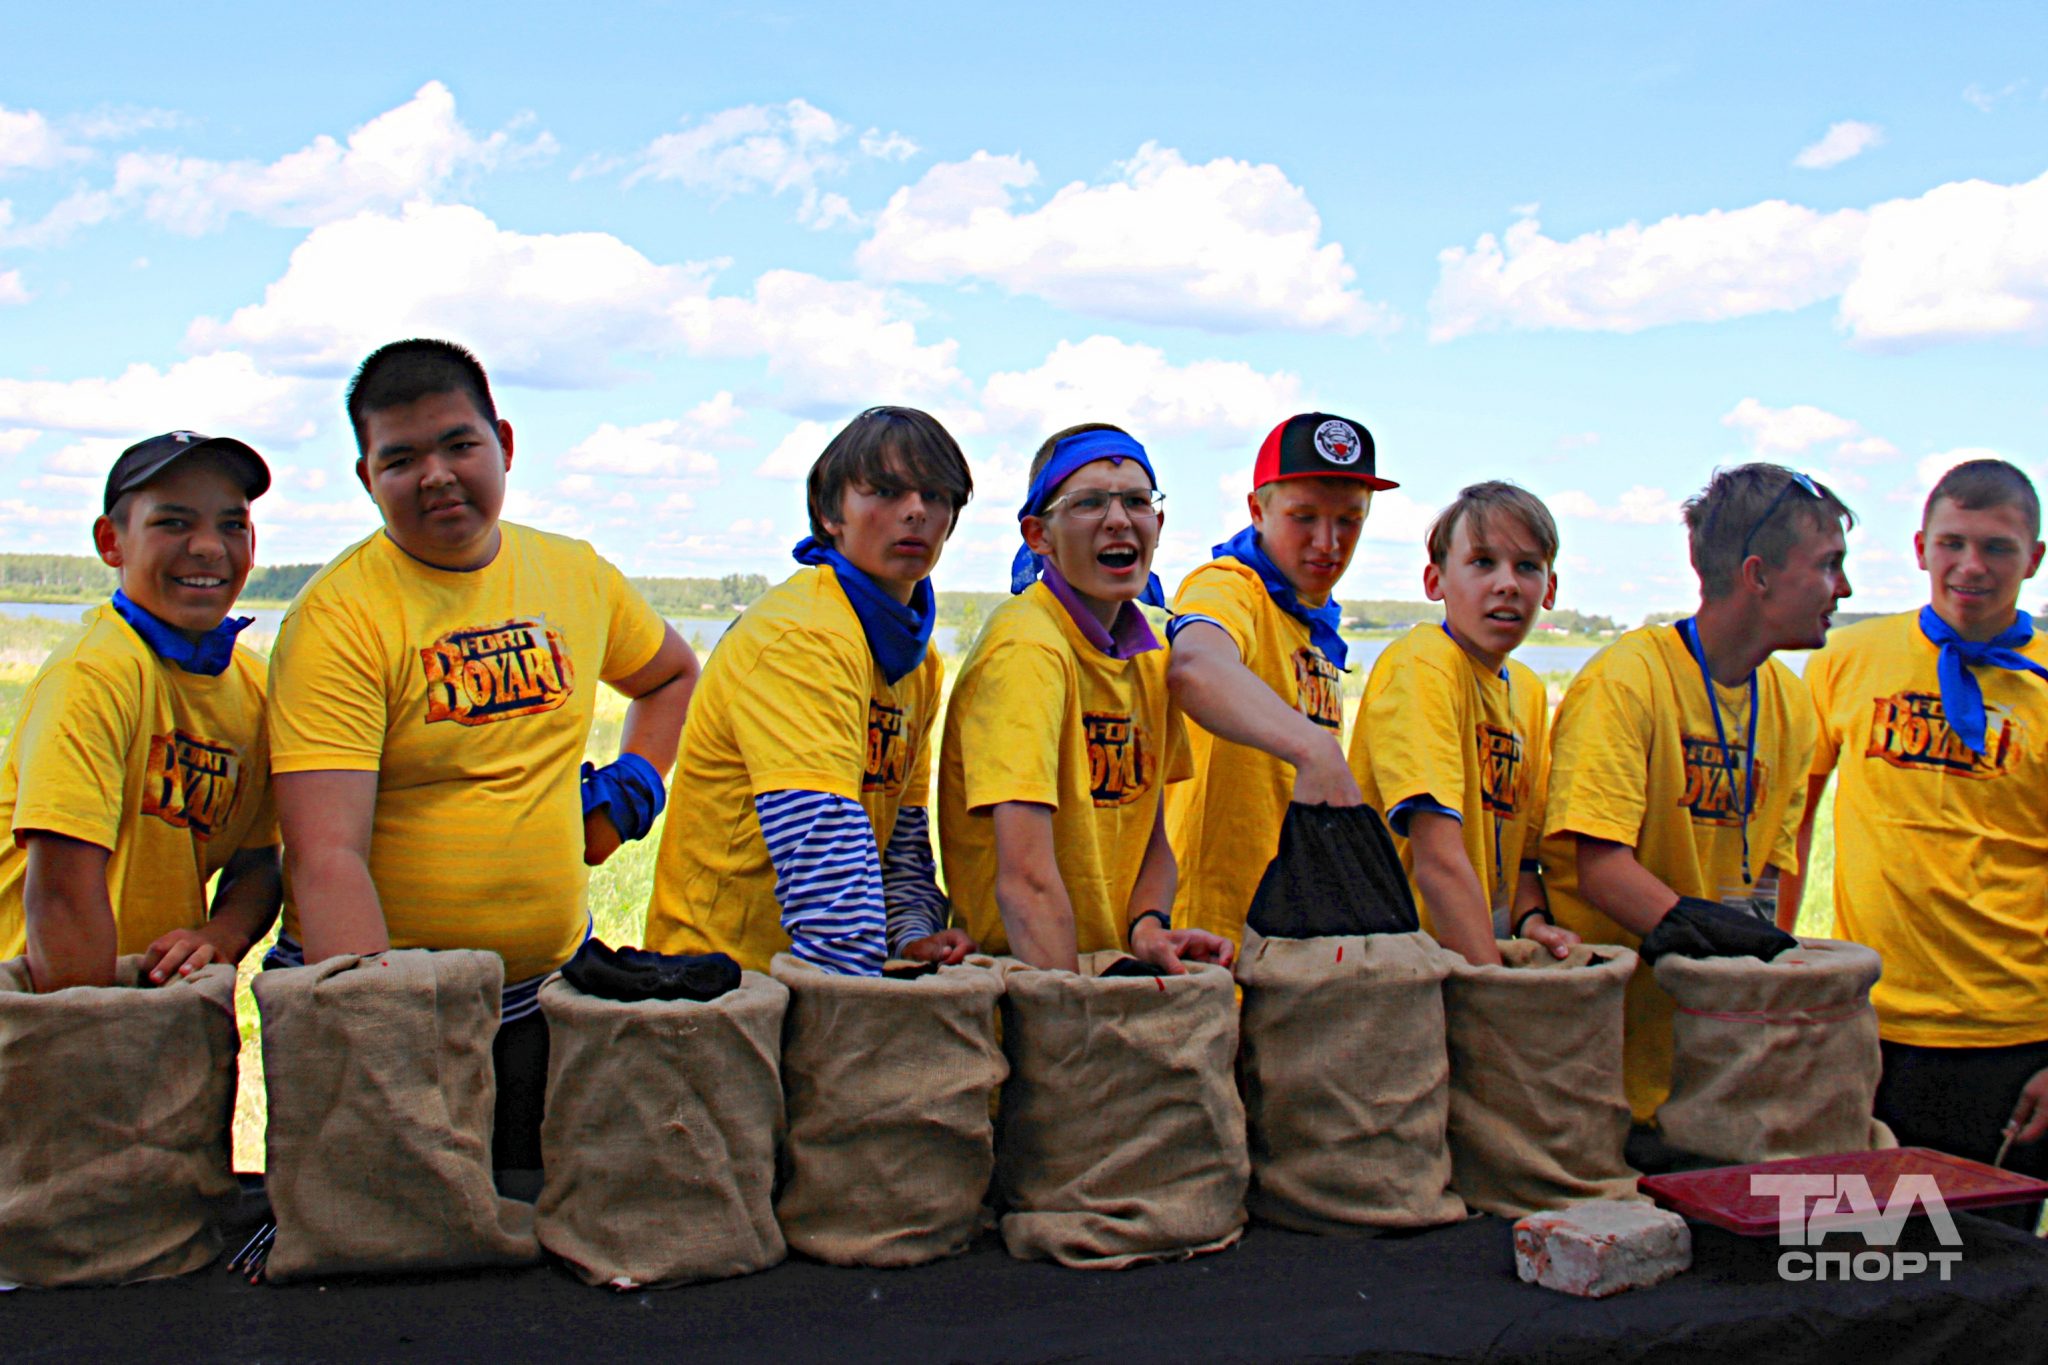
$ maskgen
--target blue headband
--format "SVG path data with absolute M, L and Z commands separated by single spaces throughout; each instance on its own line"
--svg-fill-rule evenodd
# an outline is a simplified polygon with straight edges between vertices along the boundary
M 1156 490 L 1158 481 L 1143 446 L 1127 434 L 1116 430 L 1090 430 L 1066 438 L 1058 443 L 1049 459 L 1033 480 L 1017 516 L 1020 523 L 1027 517 L 1040 514 L 1052 491 L 1077 470 L 1105 458 L 1119 465 L 1124 459 L 1131 459 L 1144 470 Z M 1013 559 L 1011 587 L 1012 594 L 1023 592 L 1042 575 L 1045 560 L 1025 543 Z M 1166 604 L 1162 586 L 1156 574 L 1149 576 L 1147 586 L 1139 600 L 1147 605 L 1162 607 Z

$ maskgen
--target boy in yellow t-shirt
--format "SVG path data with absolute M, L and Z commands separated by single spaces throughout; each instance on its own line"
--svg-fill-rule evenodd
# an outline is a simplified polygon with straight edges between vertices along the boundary
M 1372 491 L 1399 486 L 1377 475 L 1375 444 L 1363 425 L 1321 412 L 1292 416 L 1267 435 L 1255 462 L 1248 506 L 1252 522 L 1185 578 L 1171 603 L 1169 687 L 1188 720 L 1193 779 L 1171 788 L 1167 800 L 1167 833 L 1181 865 L 1174 920 L 1238 942 L 1257 885 L 1277 849 L 1288 802 L 1354 807 L 1362 802 L 1340 739 L 1346 646 L 1338 632 L 1341 612 L 1331 595 L 1348 566 L 1370 509 Z
M 1751 464 L 1717 472 L 1707 488 L 1684 504 L 1691 559 L 1701 584 L 1701 604 L 1692 618 L 1630 631 L 1591 660 L 1570 685 L 1555 718 L 1542 862 L 1552 913 L 1588 941 L 1640 945 L 1645 961 L 1630 983 L 1626 1007 L 1626 1083 L 1633 1114 L 1647 1125 L 1670 1090 L 1672 1001 L 1656 983 L 1648 964 L 1667 950 L 1690 956 L 1747 955 L 1769 958 L 1794 943 L 1770 922 L 1771 876 L 1798 871 L 1794 842 L 1816 733 L 1811 705 L 1796 677 L 1772 653 L 1823 644 L 1834 607 L 1851 592 L 1844 570 L 1844 525 L 1853 515 L 1826 486 L 1773 464 Z
M 1037 450 L 1019 522 L 1025 542 L 1013 569 L 1012 600 L 994 611 L 966 659 L 947 712 L 940 772 L 940 844 L 955 909 L 980 944 L 1043 968 L 1076 971 L 1081 953 L 1124 949 L 1171 975 L 1184 972 L 1183 959 L 1229 964 L 1233 946 L 1213 933 L 1170 926 L 1177 870 L 1165 830 L 1162 789 L 1187 777 L 1186 738 L 1166 686 L 1166 657 L 1137 603 L 1163 600 L 1150 568 L 1163 522 L 1162 496 L 1143 446 L 1118 427 L 1088 423 L 1056 433 Z
M 386 345 L 363 362 L 348 391 L 347 408 L 361 450 L 355 472 L 383 518 L 382 529 L 338 554 L 302 591 L 282 623 L 272 660 L 272 764 L 290 863 L 291 900 L 273 964 L 408 947 L 493 950 L 504 959 L 506 988 L 494 1053 L 499 1078 L 493 1157 L 500 1169 L 536 1169 L 548 1039 L 537 998 L 540 981 L 571 958 L 588 934 L 587 870 L 652 823 L 696 673 L 695 657 L 674 631 L 589 544 L 499 521 L 514 444 L 475 357 L 449 342 L 417 340 Z M 617 763 L 582 772 L 597 680 L 630 697 Z
M 1491 481 L 1466 487 L 1435 519 L 1426 536 L 1425 595 L 1446 605 L 1442 624 L 1416 626 L 1376 659 L 1350 746 L 1350 762 L 1365 801 L 1385 813 L 1417 899 L 1423 928 L 1476 965 L 1501 962 L 1495 937 L 1525 934 L 1562 958 L 1578 938 L 1549 920 L 1537 860 L 1548 763 L 1548 703 L 1543 681 L 1508 654 L 1526 639 L 1539 611 L 1555 603 L 1558 536 L 1554 520 L 1540 499 L 1512 483 Z
M 0 959 L 25 955 L 36 991 L 113 984 L 117 956 L 142 953 L 149 980 L 159 983 L 215 961 L 235 963 L 269 930 L 280 896 L 276 823 L 270 804 L 262 661 L 234 642 L 251 618 L 226 619 L 251 570 L 254 542 L 249 503 L 268 489 L 271 475 L 258 453 L 240 441 L 177 430 L 130 446 L 111 467 L 94 531 L 95 549 L 120 579 L 111 602 L 85 613 L 83 630 L 54 651 L 30 684 L 0 765 L 0 808 L 14 837 L 0 848 Z M 220 875 L 209 909 L 206 886 Z
M 2048 900 L 2048 644 L 2017 601 L 2043 559 L 2038 495 L 2023 472 L 2001 460 L 1960 464 L 1937 483 L 1926 502 L 1914 549 L 1930 580 L 1930 601 L 1917 612 L 1880 617 L 1838 630 L 1804 670 L 1821 725 L 1808 796 L 1816 804 L 1830 772 L 1836 772 L 1834 886 L 1837 934 L 1880 951 L 1885 971 L 1874 991 L 1885 1062 L 1875 1110 L 1905 1145 L 1925 1145 L 1989 1163 L 2011 1118 L 2018 1132 L 2006 1164 L 2031 1175 L 2048 1174 L 2048 1104 Z M 1796 916 L 1798 887 L 1788 878 L 1779 923 Z M 1812 805 L 1800 830 L 1802 857 L 1812 833 Z
M 666 952 L 725 952 L 749 969 L 762 970 L 783 950 L 824 970 L 849 975 L 879 975 L 890 956 L 956 963 L 974 947 L 965 931 L 945 928 L 948 907 L 936 884 L 928 827 L 931 729 L 940 698 L 942 664 L 929 642 L 936 615 L 929 575 L 973 489 L 966 461 L 954 439 L 929 414 L 881 406 L 861 414 L 834 438 L 809 471 L 807 498 L 812 533 L 793 552 L 803 568 L 747 608 L 712 654 L 683 736 L 677 782 L 691 794 L 663 831 L 644 936 L 647 946 Z

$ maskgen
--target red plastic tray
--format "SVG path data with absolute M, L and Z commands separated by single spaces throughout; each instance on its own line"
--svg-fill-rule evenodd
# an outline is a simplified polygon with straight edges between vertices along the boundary
M 1950 1211 L 2040 1201 L 2048 1197 L 2048 1182 L 1926 1148 L 1908 1147 L 1817 1156 L 1644 1177 L 1639 1187 L 1659 1204 L 1688 1217 L 1748 1236 L 1776 1236 L 1779 1230 L 1779 1201 L 1775 1195 L 1751 1195 L 1749 1177 L 1757 1173 L 1863 1175 L 1880 1211 L 1888 1205 L 1897 1178 L 1909 1174 L 1931 1174 Z M 1814 1228 L 1854 1227 L 1861 1220 L 1847 1212 L 1814 1220 Z

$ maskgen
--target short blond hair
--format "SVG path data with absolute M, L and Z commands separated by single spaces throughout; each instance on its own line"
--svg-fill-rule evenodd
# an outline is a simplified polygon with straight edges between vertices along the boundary
M 1289 485 L 1311 484 L 1328 489 L 1363 489 L 1369 496 L 1375 490 L 1361 479 L 1345 476 L 1319 475 L 1304 475 L 1271 480 L 1252 491 L 1262 508 L 1269 508 L 1271 497 Z
M 1470 518 L 1474 540 L 1481 543 L 1496 514 L 1517 520 L 1538 546 L 1546 565 L 1555 563 L 1559 545 L 1559 533 L 1552 513 L 1540 499 L 1520 485 L 1504 480 L 1488 480 L 1462 488 L 1453 501 L 1440 511 L 1426 532 L 1425 542 L 1431 564 L 1445 566 L 1458 522 Z

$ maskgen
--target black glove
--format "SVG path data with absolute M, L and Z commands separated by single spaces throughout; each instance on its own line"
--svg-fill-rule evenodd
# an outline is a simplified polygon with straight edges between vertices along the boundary
M 1161 977 L 1168 975 L 1161 967 L 1130 957 L 1123 957 L 1097 974 L 1101 978 L 1124 977 L 1142 977 L 1147 978 Z
M 1399 855 L 1378 813 L 1369 806 L 1340 808 L 1290 803 L 1283 820 L 1276 853 L 1264 872 L 1248 909 L 1246 923 L 1264 938 L 1300 938 L 1415 932 L 1419 927 L 1418 914 Z
M 1653 964 L 1667 953 L 1689 958 L 1749 956 L 1768 961 L 1797 945 L 1797 939 L 1760 917 L 1711 901 L 1684 896 L 1643 940 L 1638 950 L 1643 962 Z
M 714 1000 L 739 986 L 742 972 L 735 961 L 723 953 L 696 955 L 667 955 L 636 948 L 614 949 L 594 938 L 588 939 L 561 972 L 564 979 L 587 995 L 623 1002 L 688 1000 L 702 1002 Z

